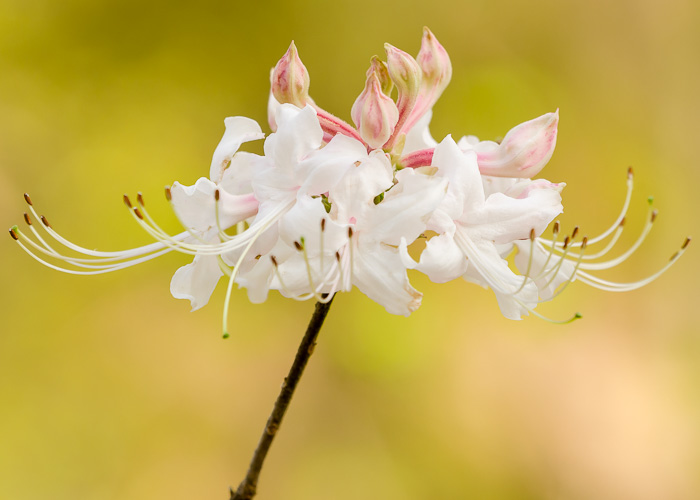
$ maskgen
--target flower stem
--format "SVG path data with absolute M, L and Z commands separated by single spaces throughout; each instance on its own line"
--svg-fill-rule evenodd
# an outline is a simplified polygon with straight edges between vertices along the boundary
M 256 493 L 258 479 L 266 456 L 292 398 L 295 389 L 303 373 L 305 367 L 316 345 L 316 340 L 332 302 L 333 296 L 327 303 L 317 302 L 305 334 L 300 344 L 294 361 L 288 375 L 284 380 L 282 387 L 250 463 L 249 469 L 244 480 L 240 484 L 236 490 L 230 489 L 230 500 L 251 500 Z

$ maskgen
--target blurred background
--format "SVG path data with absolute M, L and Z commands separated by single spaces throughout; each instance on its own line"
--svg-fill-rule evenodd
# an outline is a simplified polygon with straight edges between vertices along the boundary
M 624 197 L 627 166 L 635 166 L 636 185 L 622 249 L 633 241 L 644 223 L 647 196 L 654 195 L 660 215 L 650 238 L 631 260 L 603 277 L 627 282 L 643 278 L 663 266 L 688 234 L 698 235 L 698 118 L 700 114 L 700 4 L 689 0 L 592 2 L 533 1 L 323 2 L 314 0 L 254 2 L 103 0 L 0 0 L 0 226 L 21 224 L 25 191 L 61 234 L 90 248 L 121 249 L 150 242 L 127 214 L 120 196 L 142 190 L 151 211 L 172 231 L 178 229 L 161 191 L 176 179 L 188 185 L 206 174 L 226 116 L 245 115 L 265 125 L 269 71 L 294 38 L 312 79 L 311 93 L 318 104 L 347 120 L 372 55 L 382 54 L 385 41 L 416 55 L 424 24 L 430 27 L 452 56 L 454 79 L 434 109 L 433 136 L 474 134 L 485 140 L 501 137 L 516 124 L 559 108 L 561 115 L 558 149 L 541 176 L 565 183 L 563 227 L 595 236 L 615 219 Z M 577 283 L 537 311 L 559 320 L 581 311 L 583 320 L 562 327 L 531 317 L 515 323 L 502 318 L 492 293 L 461 281 L 438 286 L 417 275 L 411 280 L 425 294 L 422 307 L 409 318 L 391 316 L 356 290 L 336 298 L 313 357 L 261 475 L 258 499 L 604 499 L 700 499 L 700 322 L 697 317 L 698 249 L 693 249 L 653 285 L 627 294 L 608 294 Z M 272 296 L 262 305 L 250 305 L 243 290 L 233 292 L 231 337 L 220 337 L 224 287 L 219 286 L 208 307 L 190 314 L 189 303 L 169 296 L 170 276 L 188 257 L 174 254 L 118 273 L 94 277 L 61 275 L 34 262 L 7 237 L 1 240 L 0 429 L 0 498 L 9 500 L 60 499 L 225 499 L 241 479 L 314 306 Z

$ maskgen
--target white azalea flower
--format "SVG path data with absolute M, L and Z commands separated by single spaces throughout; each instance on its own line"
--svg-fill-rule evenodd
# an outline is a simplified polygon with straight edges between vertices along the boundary
M 387 63 L 372 57 L 364 89 L 350 112 L 358 129 L 318 106 L 309 95 L 310 77 L 293 43 L 272 71 L 267 117 L 273 132 L 265 139 L 263 155 L 238 151 L 243 143 L 265 137 L 257 122 L 241 116 L 225 119 L 226 130 L 212 157 L 208 178 L 202 177 L 189 187 L 176 182 L 165 192 L 185 231 L 175 235 L 167 234 L 149 214 L 139 193 L 135 204 L 125 195 L 131 216 L 156 242 L 142 247 L 114 252 L 95 251 L 66 240 L 36 211 L 28 195 L 27 232 L 12 226 L 9 234 L 31 257 L 52 268 L 77 275 L 103 274 L 147 261 L 174 250 L 193 257 L 193 261 L 177 270 L 170 283 L 173 296 L 190 300 L 193 310 L 206 304 L 222 275 L 229 277 L 224 310 L 224 325 L 234 282 L 247 289 L 251 302 L 263 302 L 271 289 L 295 299 L 330 300 L 334 293 L 356 287 L 392 313 L 408 315 L 419 306 L 422 295 L 409 284 L 406 268 L 418 269 L 440 284 L 459 277 L 494 290 L 503 315 L 516 320 L 532 311 L 540 301 L 553 299 L 574 279 L 605 290 L 624 291 L 648 284 L 679 259 L 689 243 L 688 238 L 666 266 L 647 278 L 631 283 L 616 283 L 599 278 L 596 273 L 624 262 L 648 235 L 656 216 L 653 210 L 637 242 L 614 258 L 606 258 L 618 241 L 631 197 L 632 175 L 628 181 L 628 194 L 621 214 L 609 230 L 595 238 L 577 239 L 577 229 L 561 241 L 557 223 L 551 240 L 541 234 L 562 209 L 560 191 L 564 185 L 533 179 L 551 158 L 557 141 L 558 110 L 513 127 L 500 143 L 465 136 L 456 143 L 449 136 L 438 144 L 428 132 L 433 107 L 451 79 L 452 67 L 446 51 L 426 27 L 417 57 L 386 44 Z M 416 263 L 406 249 L 420 234 L 432 235 Z M 518 275 L 507 261 L 513 252 Z M 592 253 L 594 244 L 604 247 Z
M 531 230 L 540 235 L 555 216 L 562 211 L 559 189 L 533 189 L 520 198 L 514 198 L 501 193 L 485 194 L 475 152 L 470 150 L 463 153 L 449 135 L 435 150 L 431 165 L 438 168 L 436 175 L 450 180 L 447 195 L 428 223 L 428 228 L 439 234 L 430 239 L 417 264 L 407 254 L 406 243 L 402 245 L 402 254 L 407 265 L 425 273 L 435 282 L 445 282 L 460 277 L 489 287 L 495 292 L 503 314 L 510 319 L 518 319 L 537 305 L 537 287 L 531 283 L 524 283 L 522 278 L 514 273 L 499 253 L 497 246 L 528 238 Z

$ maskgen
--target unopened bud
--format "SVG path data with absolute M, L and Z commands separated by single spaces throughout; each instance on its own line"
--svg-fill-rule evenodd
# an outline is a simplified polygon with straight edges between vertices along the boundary
M 300 107 L 304 107 L 309 99 L 308 91 L 309 93 L 310 79 L 307 70 L 300 59 L 296 48 L 293 41 L 283 57 L 279 60 L 272 73 L 272 92 L 276 100 L 281 104 L 290 103 Z
M 376 72 L 371 72 L 368 76 L 364 90 L 356 100 L 351 111 L 352 118 L 363 140 L 373 149 L 380 148 L 386 143 L 391 136 L 399 117 L 399 111 L 393 100 L 382 92 L 379 78 Z
M 368 78 L 372 73 L 376 74 L 381 85 L 381 89 L 384 94 L 390 96 L 394 85 L 389 74 L 387 64 L 381 60 L 376 55 L 371 58 L 371 64 L 366 74 Z
M 424 83 L 429 83 L 438 88 L 438 92 L 442 92 L 449 82 L 452 75 L 452 68 L 450 59 L 446 51 L 427 27 L 425 26 L 421 47 L 417 57 L 417 61 L 422 70 Z
M 404 96 L 412 96 L 414 99 L 420 89 L 422 78 L 422 71 L 416 60 L 407 53 L 387 43 L 384 46 L 387 54 L 387 63 L 389 75 L 396 86 L 399 94 L 399 100 Z
M 485 175 L 504 177 L 532 178 L 543 168 L 552 156 L 556 144 L 558 120 L 558 111 L 556 111 L 523 123 L 510 130 L 498 147 L 490 148 L 485 151 L 477 151 L 477 160 L 480 172 Z

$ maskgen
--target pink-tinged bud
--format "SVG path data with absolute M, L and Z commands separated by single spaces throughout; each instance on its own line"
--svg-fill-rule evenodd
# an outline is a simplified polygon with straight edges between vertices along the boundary
M 416 96 L 420 88 L 422 79 L 422 71 L 416 60 L 407 53 L 387 43 L 386 42 L 385 47 L 387 55 L 387 63 L 389 76 L 396 86 L 399 94 L 399 100 L 404 96 Z
M 380 80 L 375 71 L 368 74 L 364 89 L 351 108 L 351 116 L 364 142 L 374 149 L 381 148 L 391 136 L 399 117 L 399 111 L 393 100 L 382 92 Z
M 381 61 L 376 55 L 371 58 L 371 64 L 366 74 L 368 79 L 372 73 L 376 74 L 381 85 L 382 92 L 388 96 L 390 96 L 394 85 L 389 75 L 387 64 L 383 61 Z
M 309 100 L 309 93 L 310 80 L 308 72 L 306 68 L 299 57 L 297 50 L 293 41 L 283 57 L 279 60 L 274 69 L 272 75 L 271 89 L 276 100 L 281 104 L 290 103 L 303 108 Z
M 452 75 L 452 68 L 450 59 L 446 51 L 427 27 L 424 27 L 424 32 L 421 47 L 417 57 L 417 61 L 423 72 L 423 82 L 438 88 L 437 92 L 441 93 L 448 84 Z
M 516 126 L 507 133 L 501 144 L 486 151 L 480 152 L 477 145 L 477 160 L 480 172 L 485 175 L 505 177 L 531 178 L 538 174 L 552 156 L 556 144 L 558 120 L 558 110 Z

